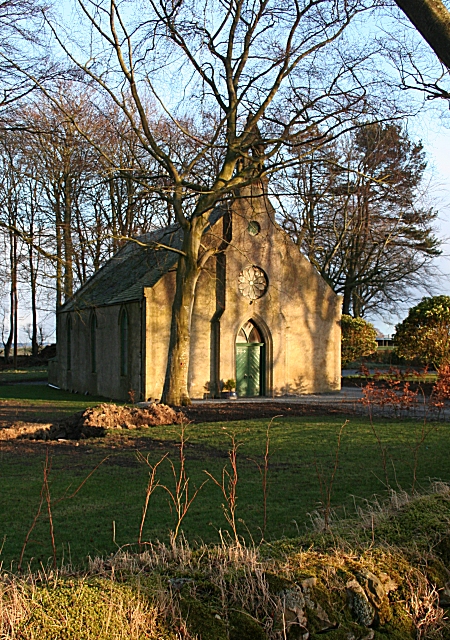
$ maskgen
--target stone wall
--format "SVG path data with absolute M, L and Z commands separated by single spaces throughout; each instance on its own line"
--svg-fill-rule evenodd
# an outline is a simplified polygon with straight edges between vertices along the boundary
M 202 398 L 207 386 L 213 387 L 216 377 L 221 381 L 236 377 L 235 344 L 238 331 L 247 320 L 253 319 L 263 333 L 265 345 L 266 396 L 332 392 L 340 389 L 340 326 L 341 298 L 334 293 L 288 237 L 274 222 L 274 212 L 267 198 L 261 196 L 261 190 L 254 189 L 253 194 L 248 192 L 233 206 L 232 225 L 230 242 L 224 255 L 211 258 L 199 279 L 193 316 L 189 384 L 191 398 Z M 146 305 L 146 373 L 145 394 L 147 398 L 159 398 L 163 387 L 170 327 L 171 307 L 175 285 L 175 273 L 169 273 L 164 276 L 156 286 L 145 291 Z M 240 272 L 249 265 L 257 265 L 265 271 L 269 284 L 267 292 L 261 299 L 252 302 L 239 293 L 238 280 Z M 227 229 L 227 219 L 220 219 L 204 244 L 217 243 Z M 261 231 L 255 236 L 249 235 L 248 226 L 251 220 L 258 221 Z
M 142 350 L 141 328 L 142 302 L 132 302 L 122 305 L 114 305 L 68 312 L 58 313 L 57 334 L 57 365 L 52 368 L 58 372 L 50 381 L 63 389 L 114 399 L 129 400 L 129 392 L 133 392 L 137 400 L 142 398 L 141 365 L 141 354 Z M 127 312 L 129 322 L 127 375 L 121 375 L 120 364 L 120 315 L 124 308 Z M 92 371 L 91 330 L 90 324 L 92 313 L 95 313 L 97 322 L 96 335 L 96 370 Z M 68 368 L 68 327 L 69 317 L 72 324 L 71 335 L 71 364 Z

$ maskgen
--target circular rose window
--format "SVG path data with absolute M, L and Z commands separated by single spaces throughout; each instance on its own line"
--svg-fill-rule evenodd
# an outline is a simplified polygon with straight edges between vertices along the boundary
M 267 278 L 263 270 L 255 266 L 248 266 L 239 275 L 239 290 L 241 294 L 251 300 L 255 300 L 261 298 L 266 293 L 268 285 Z

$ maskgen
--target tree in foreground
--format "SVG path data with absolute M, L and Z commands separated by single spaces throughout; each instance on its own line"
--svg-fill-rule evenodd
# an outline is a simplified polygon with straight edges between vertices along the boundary
M 445 66 L 450 70 L 450 12 L 441 0 L 395 0 L 397 5 L 406 15 L 411 22 L 431 47 Z
M 366 99 L 369 81 L 366 76 L 367 44 L 362 52 L 344 44 L 343 35 L 353 18 L 377 4 L 376 0 L 351 0 L 345 3 L 323 0 L 319 3 L 302 0 L 262 0 L 206 1 L 202 3 L 164 2 L 119 3 L 112 0 L 77 0 L 81 16 L 90 28 L 83 51 L 83 34 L 73 32 L 73 21 L 66 29 L 49 19 L 49 27 L 72 63 L 78 67 L 80 80 L 96 86 L 104 97 L 97 102 L 99 110 L 108 99 L 125 115 L 142 148 L 157 166 L 147 180 L 153 190 L 170 208 L 183 233 L 183 242 L 178 261 L 166 376 L 162 401 L 175 405 L 189 403 L 188 386 L 191 318 L 196 287 L 201 269 L 217 249 L 205 246 L 203 238 L 212 210 L 218 205 L 267 175 L 277 171 L 286 161 L 286 146 L 309 151 L 353 126 L 357 112 L 370 110 Z
M 450 296 L 441 295 L 433 297 L 426 297 L 417 305 L 411 308 L 405 320 L 396 326 L 396 332 L 394 338 L 395 349 L 398 355 L 409 360 L 418 359 L 421 363 L 433 365 L 437 368 L 450 364 Z
M 341 358 L 343 366 L 360 358 L 368 356 L 372 354 L 377 350 L 376 335 L 376 331 L 372 324 L 361 318 L 354 318 L 348 314 L 343 314 L 341 320 L 342 343 L 341 344 Z

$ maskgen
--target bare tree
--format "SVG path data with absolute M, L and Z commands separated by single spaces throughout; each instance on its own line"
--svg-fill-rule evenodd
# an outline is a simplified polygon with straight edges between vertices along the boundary
M 90 194 L 91 216 L 93 215 L 90 237 L 95 237 L 95 243 L 91 245 L 94 268 L 98 269 L 102 261 L 117 251 L 129 239 L 173 222 L 173 211 L 159 198 L 155 197 L 152 181 L 158 178 L 154 161 L 143 148 L 124 114 L 115 104 L 108 101 L 97 114 L 96 129 L 87 136 L 84 128 L 83 133 L 93 147 L 100 147 L 101 151 L 95 150 L 95 169 L 91 183 Z
M 74 288 L 83 284 L 92 273 L 130 237 L 144 233 L 159 225 L 168 223 L 167 211 L 158 209 L 148 185 L 148 179 L 153 173 L 149 160 L 121 111 L 109 104 L 96 105 L 93 100 L 95 96 L 92 90 L 80 94 L 71 82 L 57 86 L 58 104 L 43 95 L 13 113 L 16 120 L 27 133 L 21 137 L 22 150 L 28 159 L 28 177 L 39 184 L 41 207 L 47 210 L 48 226 L 54 233 L 53 262 L 56 273 L 57 306 L 72 295 Z
M 46 226 L 46 220 L 42 210 L 43 190 L 38 181 L 31 179 L 28 174 L 29 166 L 24 170 L 22 166 L 21 178 L 23 194 L 21 205 L 21 213 L 17 225 L 20 235 L 24 242 L 27 254 L 27 259 L 24 263 L 25 271 L 25 284 L 29 284 L 29 295 L 31 311 L 31 322 L 27 330 L 31 343 L 31 355 L 37 358 L 41 344 L 41 331 L 38 319 L 38 311 L 39 289 L 42 289 L 42 282 L 45 278 L 51 284 L 49 269 L 50 261 L 41 253 L 45 246 L 52 251 L 46 238 L 49 230 Z M 24 152 L 24 162 L 28 164 L 29 160 Z M 26 151 L 26 145 L 21 146 L 21 152 Z
M 139 5 L 121 4 L 113 0 L 79 0 L 80 13 L 91 27 L 86 50 L 82 50 L 80 32 L 74 35 L 55 22 L 47 21 L 54 36 L 73 64 L 80 69 L 86 82 L 93 83 L 124 113 L 142 148 L 158 168 L 151 177 L 152 191 L 169 206 L 183 232 L 183 243 L 179 254 L 163 402 L 180 405 L 189 402 L 187 383 L 189 364 L 191 316 L 196 286 L 201 269 L 216 250 L 203 244 L 203 235 L 214 207 L 254 182 L 277 171 L 285 161 L 285 146 L 304 146 L 306 152 L 343 132 L 363 103 L 366 109 L 367 78 L 362 78 L 357 64 L 368 57 L 351 47 L 342 47 L 345 30 L 358 13 L 373 8 L 371 0 L 353 0 L 349 2 L 289 0 L 281 4 L 272 0 L 190 4 L 181 0 L 175 3 L 148 1 Z
M 54 257 L 53 261 L 56 283 L 56 302 L 58 307 L 74 293 L 74 276 L 77 276 L 77 284 L 82 284 L 88 276 L 85 256 L 87 241 L 84 235 L 83 214 L 85 191 L 91 179 L 95 160 L 92 148 L 80 134 L 70 119 L 52 103 L 42 96 L 15 113 L 17 120 L 28 134 L 22 136 L 23 153 L 28 159 L 28 176 L 40 185 L 41 205 L 46 207 L 49 219 L 48 228 L 54 231 L 54 245 L 50 253 Z M 76 95 L 71 84 L 58 84 L 57 91 L 59 100 L 64 103 L 65 109 L 90 129 L 95 123 L 88 98 Z
M 0 140 L 0 225 L 6 232 L 6 246 L 9 246 L 9 253 L 8 271 L 10 286 L 9 296 L 10 300 L 9 327 L 9 333 L 4 345 L 5 362 L 9 363 L 11 350 L 13 347 L 13 365 L 17 367 L 18 345 L 18 268 L 21 255 L 21 246 L 20 237 L 17 231 L 20 214 L 20 204 L 22 196 L 22 184 L 20 166 L 22 161 L 20 152 L 11 134 L 4 134 Z

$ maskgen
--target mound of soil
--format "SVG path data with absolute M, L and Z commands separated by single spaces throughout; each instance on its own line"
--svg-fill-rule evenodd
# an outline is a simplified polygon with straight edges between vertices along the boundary
M 49 426 L 26 433 L 21 433 L 17 437 L 38 440 L 77 440 L 85 438 L 104 436 L 107 429 L 114 429 L 118 428 L 127 429 L 160 425 L 180 424 L 187 421 L 186 416 L 180 411 L 176 411 L 170 407 L 162 404 L 151 404 L 147 407 L 141 408 L 126 406 L 118 406 L 114 404 L 102 404 L 77 413 L 67 419 L 62 420 Z
M 180 424 L 187 421 L 186 416 L 180 411 L 176 411 L 167 405 L 152 403 L 144 408 L 140 408 L 131 406 L 118 406 L 114 404 L 102 404 L 96 407 L 89 408 L 83 412 L 83 417 L 84 425 L 88 427 L 100 427 L 108 429 L 119 428 L 131 429 L 141 427 L 161 425 Z

